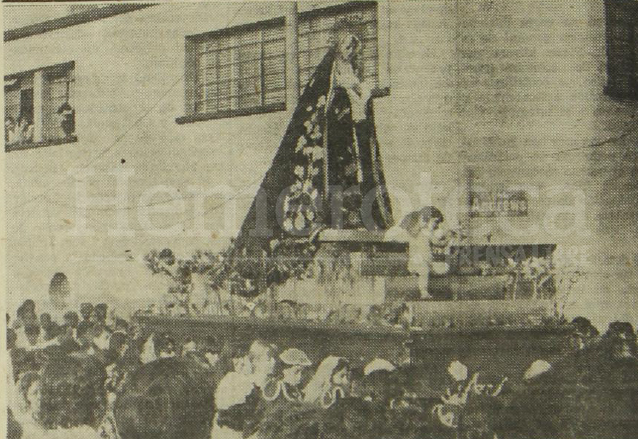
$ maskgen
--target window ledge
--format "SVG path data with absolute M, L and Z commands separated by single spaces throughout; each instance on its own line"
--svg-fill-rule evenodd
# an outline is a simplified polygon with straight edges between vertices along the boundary
M 237 117 L 268 113 L 281 111 L 285 111 L 286 107 L 285 103 L 278 103 L 242 109 L 231 110 L 216 112 L 200 113 L 178 117 L 175 120 L 177 124 L 185 124 L 203 121 Z M 372 98 L 380 98 L 390 95 L 390 87 L 375 88 L 372 93 Z
M 224 111 L 205 113 L 200 113 L 179 117 L 175 120 L 177 124 L 184 124 L 210 120 L 238 117 L 251 115 L 268 113 L 287 110 L 285 103 L 277 103 L 262 106 Z
M 51 146 L 78 142 L 77 136 L 71 136 L 69 137 L 48 140 L 32 143 L 25 143 L 5 144 L 5 151 L 8 152 L 24 150 Z

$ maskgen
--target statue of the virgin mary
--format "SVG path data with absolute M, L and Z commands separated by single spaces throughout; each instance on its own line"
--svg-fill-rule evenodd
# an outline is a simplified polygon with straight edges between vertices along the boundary
M 264 179 L 241 229 L 236 245 L 245 248 L 260 247 L 266 249 L 271 240 L 286 236 L 309 237 L 322 228 L 384 230 L 392 225 L 393 219 L 377 142 L 371 97 L 373 86 L 362 79 L 363 75 L 360 59 L 363 41 L 358 24 L 348 21 L 339 21 L 333 30 L 332 44 L 306 85 L 273 162 Z

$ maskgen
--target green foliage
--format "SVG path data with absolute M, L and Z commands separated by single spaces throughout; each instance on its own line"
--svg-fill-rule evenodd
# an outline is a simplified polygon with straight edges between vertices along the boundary
M 152 250 L 145 257 L 146 265 L 153 274 L 161 274 L 167 276 L 173 283 L 169 291 L 179 296 L 187 296 L 192 289 L 192 275 L 197 274 L 206 277 L 208 285 L 214 291 L 228 289 L 231 293 L 247 297 L 255 296 L 261 292 L 259 287 L 268 287 L 280 284 L 291 278 L 301 278 L 308 273 L 308 269 L 316 251 L 316 246 L 307 239 L 272 239 L 269 251 L 264 251 L 259 255 L 251 255 L 238 251 L 232 242 L 229 247 L 220 252 L 197 251 L 188 259 L 177 259 L 168 248 L 162 251 Z

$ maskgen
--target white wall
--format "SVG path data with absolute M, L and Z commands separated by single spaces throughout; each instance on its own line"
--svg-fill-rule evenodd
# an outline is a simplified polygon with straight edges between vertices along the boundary
M 434 187 L 433 200 L 451 218 L 459 207 L 446 201 L 457 187 L 465 188 L 464 177 L 469 167 L 476 177 L 473 185 L 496 189 L 525 183 L 539 189 L 539 197 L 531 202 L 529 216 L 510 222 L 517 229 L 538 225 L 538 231 L 517 236 L 492 220 L 476 219 L 470 223 L 477 243 L 489 229 L 495 243 L 552 242 L 595 258 L 634 257 L 637 231 L 636 133 L 622 135 L 638 105 L 613 101 L 602 95 L 605 78 L 604 23 L 602 1 L 567 2 L 522 0 L 427 1 L 419 2 L 390 2 L 391 30 L 391 95 L 375 101 L 377 124 L 387 180 L 397 194 L 407 193 L 414 209 L 420 205 L 420 174 L 430 173 Z M 159 288 L 140 260 L 149 249 L 171 247 L 184 256 L 195 249 L 220 249 L 228 243 L 228 236 L 218 236 L 223 214 L 219 209 L 205 214 L 206 236 L 188 236 L 188 231 L 166 237 L 149 235 L 140 224 L 136 207 L 143 192 L 162 184 L 187 194 L 190 184 L 211 188 L 227 184 L 233 194 L 244 189 L 236 199 L 236 219 L 228 234 L 236 232 L 289 121 L 286 112 L 177 125 L 174 118 L 183 115 L 183 80 L 184 36 L 282 15 L 285 5 L 265 1 L 241 8 L 235 3 L 162 5 L 5 44 L 6 74 L 75 60 L 78 143 L 7 153 L 8 282 L 11 306 L 26 297 L 43 297 L 54 272 L 65 271 L 77 297 L 135 300 Z M 636 268 L 625 264 L 604 265 L 587 263 L 588 275 L 572 312 L 596 310 L 600 323 L 614 318 L 636 320 Z M 75 183 L 68 169 L 88 165 L 97 173 L 87 179 L 92 196 L 114 196 L 115 178 L 105 173 L 117 168 L 131 170 L 128 218 L 134 237 L 110 237 L 107 230 L 116 226 L 114 211 L 91 211 L 87 223 L 96 235 L 84 238 L 70 235 L 76 224 Z M 583 194 L 585 225 L 570 233 L 553 233 L 542 223 L 552 210 L 574 200 L 548 196 L 550 186 L 570 185 Z M 194 199 L 185 199 L 185 212 L 151 215 L 157 228 L 183 222 L 183 230 L 193 230 Z M 220 196 L 206 199 L 209 208 L 224 201 Z M 560 229 L 568 229 L 573 220 L 565 215 Z M 127 249 L 139 260 L 126 262 Z M 153 201 L 171 198 L 160 194 Z

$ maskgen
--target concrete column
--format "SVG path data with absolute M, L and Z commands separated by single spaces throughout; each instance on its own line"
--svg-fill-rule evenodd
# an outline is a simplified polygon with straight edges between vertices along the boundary
M 33 119 L 34 129 L 33 142 L 35 143 L 43 141 L 44 137 L 44 119 L 44 106 L 45 80 L 43 71 L 39 70 L 34 73 L 33 78 Z
M 287 5 L 285 17 L 286 15 L 286 106 L 288 111 L 293 112 L 296 106 L 299 96 L 299 73 L 298 50 L 298 10 L 296 1 L 290 1 Z

